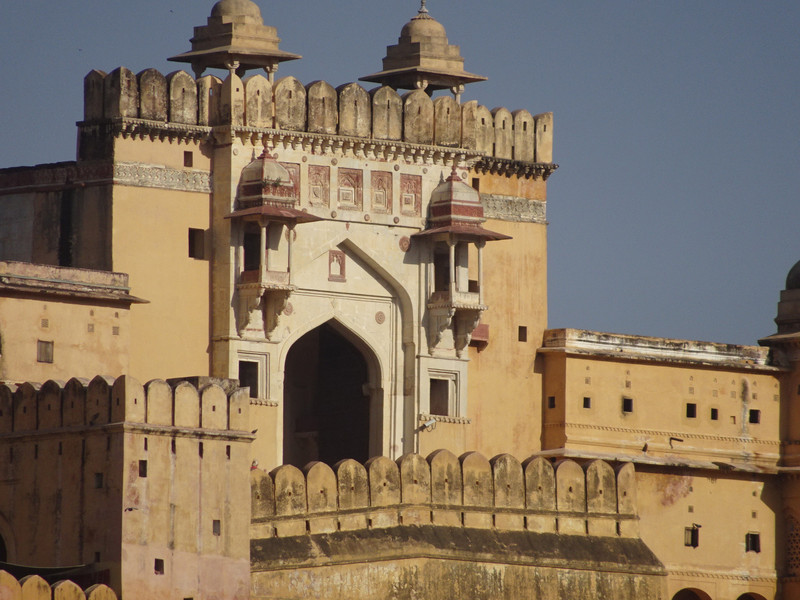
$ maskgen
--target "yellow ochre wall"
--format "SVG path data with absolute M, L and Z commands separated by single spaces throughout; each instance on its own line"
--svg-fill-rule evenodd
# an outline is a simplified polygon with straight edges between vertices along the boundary
M 209 225 L 209 193 L 203 193 L 116 185 L 113 191 L 113 269 L 130 274 L 131 293 L 150 302 L 136 307 L 131 312 L 130 374 L 141 380 L 193 375 L 207 375 L 209 371 L 209 268 L 207 260 L 190 258 L 188 252 L 188 228 L 206 230 L 206 257 L 210 246 Z M 116 161 L 133 161 L 183 169 L 183 151 L 194 151 L 194 170 L 210 169 L 210 162 L 197 147 L 146 140 L 123 139 L 116 142 Z

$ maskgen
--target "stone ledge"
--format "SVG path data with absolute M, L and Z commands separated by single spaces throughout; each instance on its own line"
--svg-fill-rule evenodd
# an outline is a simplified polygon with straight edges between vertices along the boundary
M 424 525 L 276 538 L 251 540 L 251 563 L 253 572 L 364 562 L 389 561 L 406 558 L 450 559 L 533 566 L 566 567 L 585 570 L 598 569 L 609 572 L 664 575 L 664 568 L 650 549 L 640 539 L 578 536 L 518 531 L 501 531 Z

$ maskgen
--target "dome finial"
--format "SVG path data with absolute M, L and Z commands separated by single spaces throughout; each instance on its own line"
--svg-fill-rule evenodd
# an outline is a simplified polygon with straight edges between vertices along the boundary
M 428 11 L 426 7 L 426 1 L 428 0 L 421 0 L 421 5 L 419 11 L 419 13 L 428 13 Z

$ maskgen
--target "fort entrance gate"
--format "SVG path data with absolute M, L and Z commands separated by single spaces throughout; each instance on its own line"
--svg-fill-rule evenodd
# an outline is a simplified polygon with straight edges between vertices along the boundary
M 286 357 L 284 380 L 284 430 L 283 449 L 284 463 L 302 467 L 310 461 L 318 460 L 331 465 L 344 458 L 351 458 L 363 463 L 369 456 L 370 430 L 370 400 L 368 392 L 369 370 L 367 361 L 359 348 L 346 337 L 349 332 L 330 321 L 307 333 L 293 344 Z

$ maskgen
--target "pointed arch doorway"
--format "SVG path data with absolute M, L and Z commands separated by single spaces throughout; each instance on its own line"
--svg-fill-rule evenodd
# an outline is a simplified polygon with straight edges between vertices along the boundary
M 332 465 L 342 459 L 351 458 L 363 463 L 367 460 L 379 434 L 371 424 L 377 415 L 371 415 L 371 391 L 377 387 L 374 383 L 380 380 L 376 357 L 364 343 L 339 323 L 331 320 L 310 331 L 297 340 L 288 351 L 284 368 L 283 439 L 283 462 L 302 468 L 306 463 L 317 460 Z

